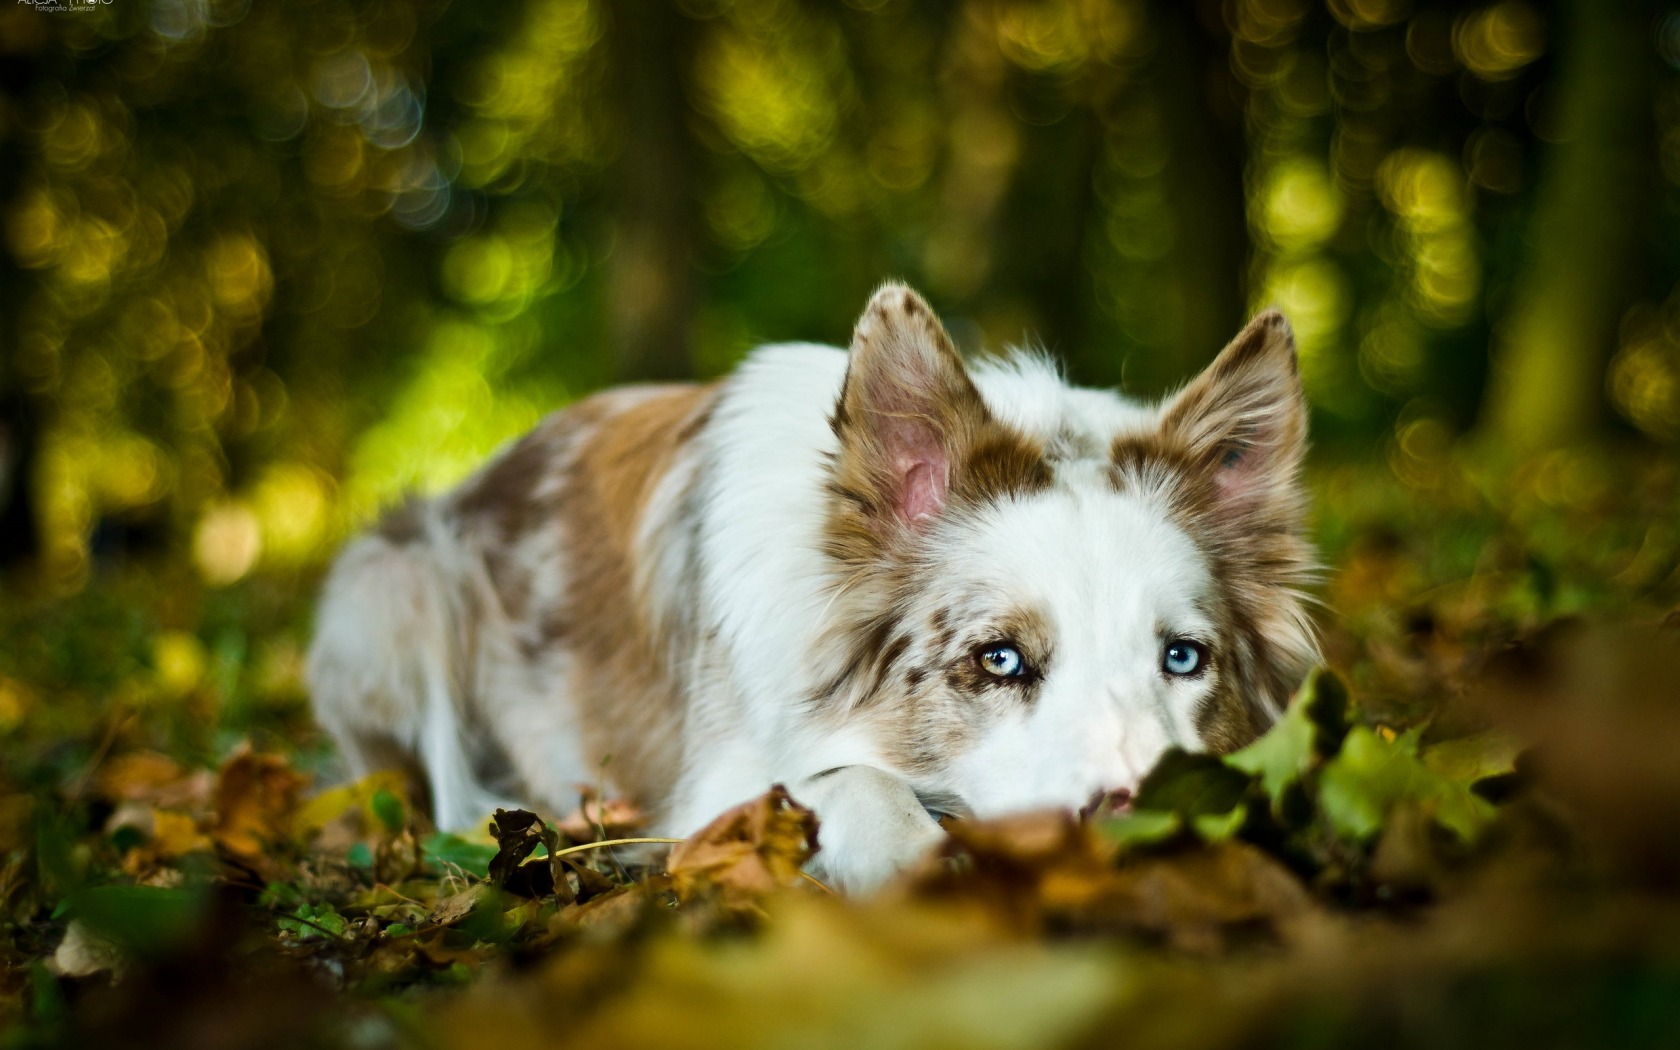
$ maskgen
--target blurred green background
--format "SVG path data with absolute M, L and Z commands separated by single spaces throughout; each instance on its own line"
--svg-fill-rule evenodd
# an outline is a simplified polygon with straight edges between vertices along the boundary
M 52 1032 L 93 982 L 53 978 L 43 962 L 68 940 L 63 904 L 72 891 L 244 885 L 209 851 L 211 767 L 238 768 L 249 741 L 277 776 L 337 777 L 329 743 L 310 722 L 301 671 L 317 580 L 341 540 L 407 492 L 440 490 L 550 410 L 615 381 L 723 375 L 757 342 L 844 339 L 871 289 L 891 276 L 921 288 L 968 351 L 1041 344 L 1078 380 L 1154 397 L 1193 375 L 1260 306 L 1278 303 L 1295 323 L 1314 420 L 1310 473 L 1328 663 L 1348 682 L 1366 741 L 1460 745 L 1502 718 L 1468 702 L 1502 652 L 1576 615 L 1604 623 L 1564 665 L 1517 681 L 1513 710 L 1553 711 L 1557 796 L 1608 843 L 1646 898 L 1580 870 L 1545 801 L 1507 804 L 1494 851 L 1537 881 L 1455 883 L 1459 855 L 1404 807 L 1381 839 L 1311 868 L 1312 891 L 1364 938 L 1373 894 L 1474 890 L 1415 954 L 1317 937 L 1251 957 L 1284 970 L 1205 969 L 1222 981 L 1121 982 L 1137 1008 L 1114 1025 L 1140 1046 L 1239 1041 L 1402 1045 L 1674 1045 L 1676 752 L 1674 660 L 1622 620 L 1680 620 L 1680 7 L 1642 0 L 504 0 L 75 0 L 0 1 L 0 1047 L 13 1020 Z M 260 952 L 207 964 L 220 981 L 117 984 L 133 1006 L 106 1016 L 113 1036 L 69 1045 L 132 1044 L 148 1019 L 197 1018 L 209 1002 L 257 1020 L 365 1016 L 366 997 L 472 977 L 456 955 L 420 958 L 389 912 L 375 923 L 356 887 L 293 874 L 244 908 L 278 957 L 309 959 L 299 920 L 356 918 L 355 945 L 394 952 L 352 997 L 305 1009 L 261 979 Z M 773 1001 L 806 1024 L 803 984 L 852 1001 L 876 986 L 924 1018 L 943 1001 L 896 966 L 868 961 L 870 985 L 807 979 L 817 943 L 761 970 L 799 991 Z M 559 968 L 534 1008 L 543 1045 L 580 1031 L 565 1004 L 599 986 Z M 341 872 L 346 842 L 308 837 L 277 843 L 271 861 Z M 1012 1002 L 1036 970 L 1009 963 L 972 985 L 973 1002 Z M 632 966 L 640 934 L 609 945 L 607 974 Z M 1246 1000 L 1260 1023 L 1207 1026 Z M 844 967 L 878 957 L 829 936 Z M 417 889 L 422 915 L 455 877 Z
M 247 3 L 242 0 L 104 0 L 67 9 L 24 3 L 0 6 L 0 547 L 14 585 L 74 594 L 105 566 L 174 560 L 213 586 L 318 566 L 347 531 L 405 492 L 444 486 L 548 410 L 616 380 L 719 375 L 765 339 L 842 340 L 871 287 L 896 275 L 925 290 L 967 349 L 1041 343 L 1080 381 L 1155 395 L 1192 374 L 1258 306 L 1280 304 L 1296 324 L 1322 465 L 1343 464 L 1425 488 L 1459 449 L 1532 478 L 1544 501 L 1588 507 L 1616 482 L 1612 463 L 1661 455 L 1680 430 L 1680 9 L 1653 2 L 1310 0 L 858 0 L 843 4 L 771 0 Z M 1322 503 L 1355 498 L 1329 484 Z

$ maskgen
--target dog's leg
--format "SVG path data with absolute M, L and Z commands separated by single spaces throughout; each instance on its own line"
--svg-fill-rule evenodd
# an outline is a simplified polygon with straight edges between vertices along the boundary
M 935 847 L 945 836 L 937 822 L 921 804 L 909 783 L 874 767 L 857 765 L 837 768 L 805 779 L 789 788 L 796 799 L 816 811 L 820 821 L 819 841 L 823 847 L 811 864 L 816 873 L 846 892 L 865 892 L 876 887 Z
M 463 632 L 471 629 L 459 610 L 458 584 L 445 567 L 442 553 L 452 541 L 439 530 L 428 540 L 423 518 L 400 540 L 376 533 L 352 543 L 334 564 L 321 605 L 307 670 L 317 719 L 338 742 L 351 775 L 359 777 L 383 768 L 423 766 L 435 825 L 446 830 L 472 826 L 494 809 L 498 802 L 476 780 L 457 702 L 465 677 Z
M 512 808 L 512 804 L 482 787 L 473 771 L 460 718 L 451 691 L 449 678 L 432 655 L 426 658 L 424 711 L 419 747 L 428 782 L 435 825 L 443 830 L 464 830 L 482 826 L 497 808 Z

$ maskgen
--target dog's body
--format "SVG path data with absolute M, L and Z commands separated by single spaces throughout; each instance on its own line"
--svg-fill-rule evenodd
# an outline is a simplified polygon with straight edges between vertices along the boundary
M 466 826 L 504 798 L 569 810 L 583 785 L 599 785 L 640 802 L 664 834 L 684 834 L 780 781 L 822 818 L 821 871 L 847 888 L 874 885 L 941 838 L 931 809 L 987 815 L 1036 806 L 1080 806 L 1097 793 L 1132 788 L 1167 745 L 1230 750 L 1267 727 L 1317 654 L 1298 588 L 1309 566 L 1296 476 L 1306 423 L 1288 327 L 1273 313 L 1254 321 L 1197 382 L 1159 408 L 1065 385 L 1047 364 L 1025 357 L 965 369 L 929 308 L 906 289 L 885 286 L 861 317 L 850 354 L 809 344 L 766 347 L 718 385 L 614 389 L 554 415 L 447 496 L 406 506 L 343 552 L 327 584 L 308 668 L 318 714 L 357 774 L 396 764 L 422 767 L 438 824 Z

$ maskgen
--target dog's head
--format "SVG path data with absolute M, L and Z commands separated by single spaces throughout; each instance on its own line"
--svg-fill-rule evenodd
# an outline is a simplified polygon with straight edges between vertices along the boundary
M 1068 388 L 1031 369 L 994 371 L 980 390 L 929 307 L 909 289 L 891 284 L 875 295 L 858 324 L 833 425 L 838 438 L 825 539 L 838 570 L 826 676 L 815 701 L 864 731 L 917 790 L 942 805 L 983 815 L 1047 805 L 1076 807 L 1105 792 L 1130 790 L 1169 745 L 1223 751 L 1239 748 L 1267 728 L 1318 655 L 1301 588 L 1312 568 L 1298 475 L 1306 439 L 1306 411 L 1289 326 L 1276 311 L 1256 317 L 1197 379 L 1153 410 L 1127 409 L 1118 400 Z

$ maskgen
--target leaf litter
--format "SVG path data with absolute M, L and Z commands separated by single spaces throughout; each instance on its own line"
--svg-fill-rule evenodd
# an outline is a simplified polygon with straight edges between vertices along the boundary
M 872 898 L 842 899 L 800 875 L 823 839 L 818 819 L 780 786 L 733 809 L 681 844 L 654 841 L 636 807 L 583 786 L 570 813 L 502 810 L 472 835 L 436 832 L 399 773 L 334 784 L 296 721 L 216 745 L 190 719 L 164 734 L 154 728 L 165 701 L 140 697 L 93 720 L 48 772 L 0 769 L 0 1048 L 105 1043 L 124 1046 L 707 1047 L 1162 1047 L 1378 1045 L 1680 1046 L 1680 643 L 1663 600 L 1618 617 L 1538 616 L 1487 580 L 1453 592 L 1396 585 L 1418 563 L 1355 539 L 1335 584 L 1329 667 L 1314 673 L 1270 732 L 1234 755 L 1166 754 L 1132 797 L 1083 819 L 1046 811 L 990 821 L 949 821 L 945 846 Z

